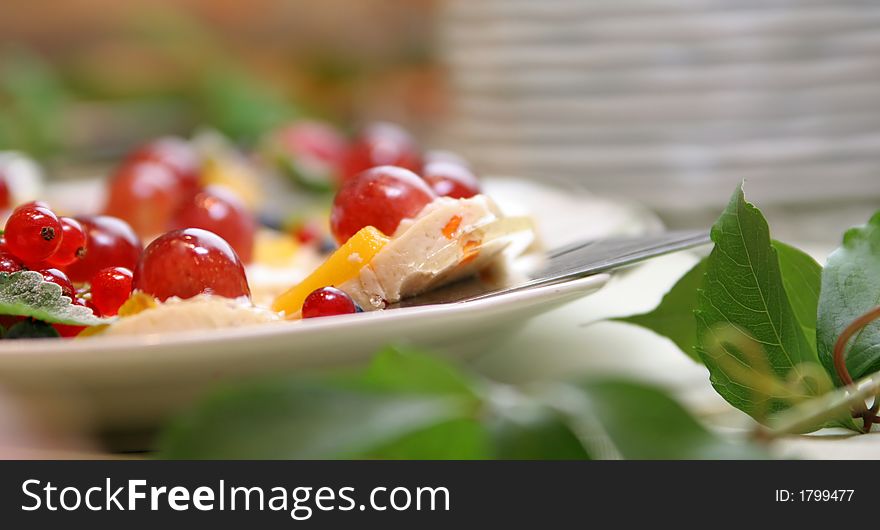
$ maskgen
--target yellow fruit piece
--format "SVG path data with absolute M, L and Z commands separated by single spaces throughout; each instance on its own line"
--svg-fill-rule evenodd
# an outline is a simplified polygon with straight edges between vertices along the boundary
M 265 229 L 257 231 L 254 252 L 254 262 L 270 266 L 282 267 L 289 265 L 299 249 L 299 245 L 295 239 L 288 234 Z
M 119 317 L 129 317 L 140 313 L 148 309 L 154 308 L 158 306 L 158 301 L 151 296 L 139 291 L 134 293 L 122 304 L 117 313 Z
M 79 333 L 75 337 L 75 339 L 86 338 L 96 336 L 102 334 L 110 326 L 107 324 L 99 324 L 101 325 L 91 326 L 84 329 Z
M 353 278 L 358 274 L 362 267 L 369 263 L 373 258 L 390 240 L 378 230 L 370 225 L 359 231 L 337 250 L 320 266 L 304 280 L 276 298 L 272 307 L 274 311 L 283 312 L 289 315 L 293 314 L 300 310 L 305 299 L 308 295 L 317 289 L 330 286 L 337 286 Z
M 201 178 L 202 184 L 223 186 L 236 195 L 251 209 L 258 207 L 263 199 L 262 194 L 258 191 L 262 189 L 252 170 L 239 161 L 231 160 L 224 160 L 217 158 L 208 158 L 203 165 Z

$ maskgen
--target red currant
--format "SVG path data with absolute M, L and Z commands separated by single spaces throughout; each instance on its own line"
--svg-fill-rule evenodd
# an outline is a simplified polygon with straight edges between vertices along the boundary
M 22 265 L 16 257 L 6 252 L 0 252 L 0 272 L 4 272 L 11 273 L 16 272 L 22 270 Z
M 209 186 L 185 201 L 177 212 L 172 223 L 172 228 L 200 228 L 215 233 L 227 241 L 236 252 L 243 262 L 247 263 L 251 261 L 253 252 L 255 231 L 257 223 L 255 217 L 238 197 L 224 188 L 216 186 Z
M 61 225 L 62 233 L 62 237 L 61 244 L 55 254 L 46 259 L 47 263 L 54 267 L 63 268 L 80 259 L 85 256 L 86 237 L 85 232 L 81 224 L 73 218 L 67 217 L 60 217 L 59 221 Z
M 304 301 L 302 308 L 302 318 L 309 318 L 338 315 L 356 313 L 359 309 L 357 305 L 348 294 L 334 287 L 324 287 L 316 290 L 309 294 Z
M 69 265 L 66 270 L 71 279 L 76 282 L 87 282 L 100 270 L 107 267 L 119 266 L 133 270 L 142 251 L 142 246 L 140 240 L 129 225 L 123 220 L 108 216 L 83 216 L 77 218 L 86 232 L 86 251 L 84 257 Z
M 394 124 L 382 122 L 378 122 L 365 127 L 354 140 L 346 158 L 344 168 L 344 178 L 349 179 L 354 177 L 363 171 L 378 166 L 391 165 L 405 168 L 415 172 L 419 171 L 422 165 L 421 154 L 417 144 L 413 137 L 404 129 Z
M 109 267 L 99 271 L 91 280 L 91 299 L 93 306 L 97 308 L 102 316 L 111 316 L 116 315 L 120 307 L 129 297 L 132 290 L 132 278 L 133 274 L 129 269 L 122 267 Z
M 61 244 L 62 236 L 62 230 L 61 225 L 56 215 L 46 207 L 36 203 L 28 203 L 16 208 L 6 222 L 4 235 L 7 246 L 14 255 L 27 262 L 35 262 L 43 260 L 55 253 Z
M 76 292 L 68 276 L 63 272 L 56 268 L 49 268 L 47 269 L 37 270 L 43 277 L 46 282 L 54 283 L 62 288 L 62 294 L 74 300 L 76 297 Z
M 148 237 L 166 231 L 172 216 L 182 197 L 188 194 L 181 185 L 174 173 L 165 165 L 150 161 L 141 161 L 123 165 L 111 179 L 108 200 L 104 213 L 123 219 L 141 236 Z
M 480 188 L 478 180 L 470 168 L 466 165 L 447 160 L 434 160 L 426 163 L 423 169 L 422 176 L 426 182 L 430 185 L 436 194 L 440 196 L 446 196 L 458 199 L 472 197 L 480 193 Z
M 142 291 L 163 301 L 171 297 L 190 298 L 203 293 L 213 294 L 229 298 L 250 297 L 250 291 L 242 263 L 230 245 L 218 235 L 202 229 L 188 228 L 169 232 L 156 239 L 147 247 L 134 270 L 133 288 Z
M 184 195 L 195 192 L 199 185 L 201 170 L 201 162 L 197 153 L 190 143 L 180 138 L 172 137 L 164 137 L 149 142 L 130 154 L 124 161 L 124 165 L 133 164 L 146 161 L 161 164 L 171 170 L 179 184 Z
M 436 197 L 425 181 L 412 172 L 403 168 L 388 166 L 380 166 L 366 171 L 347 181 L 336 195 L 331 211 L 330 223 L 333 234 L 337 241 L 342 244 L 361 228 L 371 225 L 386 234 L 393 235 L 402 219 L 414 217 L 429 203 Z
M 53 328 L 58 332 L 60 336 L 68 338 L 76 336 L 87 327 L 85 326 L 81 326 L 60 324 L 52 324 Z M 77 297 L 72 300 L 73 305 L 88 307 L 86 301 L 81 298 Z

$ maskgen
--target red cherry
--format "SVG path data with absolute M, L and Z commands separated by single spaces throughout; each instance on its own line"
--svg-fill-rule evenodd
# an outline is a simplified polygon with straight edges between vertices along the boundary
M 224 239 L 231 245 L 243 262 L 247 263 L 251 261 L 253 252 L 255 231 L 257 223 L 255 217 L 238 197 L 224 188 L 216 186 L 209 186 L 191 197 L 181 205 L 172 222 L 172 228 L 200 228 L 215 233 Z
M 390 165 L 402 167 L 418 173 L 422 165 L 421 153 L 415 140 L 406 130 L 394 124 L 382 122 L 377 122 L 367 126 L 356 136 L 344 163 L 344 176 L 346 180 L 354 177 L 363 171 L 377 166 Z
M 358 312 L 358 307 L 348 294 L 336 288 L 330 287 L 324 287 L 316 290 L 309 294 L 304 301 L 302 308 L 302 318 L 310 318 L 354 313 Z
M 111 316 L 116 315 L 119 309 L 131 294 L 133 273 L 129 269 L 122 267 L 109 267 L 99 271 L 91 280 L 91 300 L 93 305 L 99 311 L 102 316 Z
M 142 162 L 154 162 L 165 166 L 172 171 L 181 186 L 181 190 L 185 196 L 195 192 L 199 185 L 201 170 L 201 162 L 198 154 L 189 142 L 177 137 L 164 137 L 152 141 L 142 146 L 127 156 L 123 165 L 127 165 Z
M 0 272 L 4 272 L 11 273 L 19 271 L 23 268 L 21 263 L 16 257 L 9 253 L 5 252 L 0 252 Z
M 71 279 L 76 282 L 87 282 L 100 270 L 107 267 L 119 266 L 133 270 L 142 251 L 142 246 L 140 240 L 129 225 L 120 219 L 108 216 L 83 216 L 75 218 L 80 222 L 86 233 L 86 251 L 84 257 L 69 265 L 66 270 Z
M 410 171 L 399 167 L 383 166 L 365 171 L 354 178 L 347 181 L 336 195 L 331 211 L 330 223 L 334 237 L 341 244 L 348 240 L 352 235 L 365 226 L 372 226 L 389 235 L 394 233 L 402 219 L 415 217 L 423 208 L 435 198 L 435 194 L 423 179 Z
M 68 276 L 63 272 L 56 268 L 49 268 L 47 269 L 37 270 L 43 277 L 46 282 L 54 283 L 60 286 L 62 290 L 62 294 L 74 300 L 76 297 L 76 292 Z
M 421 175 L 438 196 L 446 196 L 457 199 L 472 197 L 480 193 L 480 187 L 477 178 L 469 167 L 456 162 L 445 160 L 435 160 L 425 164 Z
M 63 268 L 81 258 L 85 256 L 86 237 L 85 232 L 81 224 L 73 218 L 67 217 L 60 217 L 59 221 L 61 225 L 62 233 L 62 239 L 61 244 L 55 254 L 46 259 L 46 262 L 53 267 Z
M 46 207 L 33 203 L 27 203 L 16 208 L 6 222 L 4 236 L 6 240 L 6 245 L 13 254 L 24 261 L 40 261 L 46 259 L 57 251 L 61 243 L 62 235 L 61 225 L 56 215 Z
M 190 193 L 183 185 L 168 166 L 152 161 L 140 161 L 123 165 L 113 176 L 110 183 L 108 201 L 105 209 L 105 213 L 122 219 L 129 223 L 138 235 L 146 237 L 166 231 L 173 214 L 182 199 Z
M 190 298 L 203 293 L 213 294 L 229 298 L 250 297 L 250 291 L 242 263 L 230 245 L 216 234 L 198 228 L 187 228 L 166 233 L 155 240 L 147 247 L 134 270 L 133 287 L 164 301 L 171 297 Z

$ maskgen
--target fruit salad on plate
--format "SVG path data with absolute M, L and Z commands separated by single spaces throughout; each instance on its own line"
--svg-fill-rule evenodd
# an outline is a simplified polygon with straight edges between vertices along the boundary
M 126 156 L 104 184 L 105 198 L 101 212 L 65 212 L 39 200 L 21 201 L 0 171 L 0 207 L 8 209 L 0 249 L 0 323 L 3 338 L 113 336 L 224 328 L 380 310 L 402 300 L 470 276 L 502 276 L 507 263 L 534 243 L 534 231 L 529 218 L 505 216 L 491 198 L 481 193 L 478 179 L 466 161 L 449 152 L 422 152 L 407 131 L 383 122 L 365 127 L 351 141 L 326 124 L 304 120 L 269 134 L 258 151 L 248 158 L 221 140 L 162 138 L 148 143 Z M 311 197 L 311 201 L 291 200 L 286 222 L 268 221 L 261 203 L 278 188 L 264 185 L 273 178 L 293 185 L 299 190 L 290 197 Z

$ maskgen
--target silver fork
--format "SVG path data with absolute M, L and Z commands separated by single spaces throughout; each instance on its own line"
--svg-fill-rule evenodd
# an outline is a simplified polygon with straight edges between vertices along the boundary
M 549 251 L 540 267 L 519 283 L 500 287 L 488 285 L 476 279 L 461 282 L 399 302 L 391 307 L 409 307 L 445 303 L 459 303 L 499 296 L 547 285 L 556 284 L 629 266 L 654 257 L 711 243 L 708 232 L 702 231 L 670 231 L 664 233 L 632 237 L 619 237 L 578 242 Z

